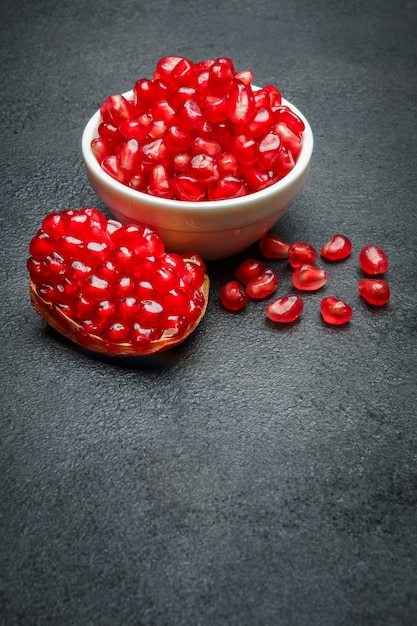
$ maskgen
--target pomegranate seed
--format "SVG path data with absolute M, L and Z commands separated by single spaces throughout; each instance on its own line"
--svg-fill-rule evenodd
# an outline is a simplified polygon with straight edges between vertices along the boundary
M 247 303 L 249 298 L 247 293 L 240 283 L 236 280 L 232 280 L 227 283 L 221 287 L 220 292 L 220 299 L 223 306 L 228 310 L 234 311 L 238 311 L 244 308 Z
M 288 249 L 288 254 L 290 265 L 294 268 L 300 267 L 302 265 L 313 265 L 316 261 L 318 257 L 318 254 L 316 250 L 312 245 L 302 241 L 298 241 L 291 244 Z
M 158 164 L 151 170 L 150 175 L 148 193 L 152 195 L 164 198 L 172 198 L 174 194 L 174 191 L 171 185 L 170 180 L 166 169 L 163 164 Z
M 210 93 L 223 95 L 228 93 L 235 81 L 233 64 L 230 59 L 217 59 L 211 66 L 208 73 L 208 89 Z
M 196 154 L 191 160 L 189 166 L 190 175 L 194 176 L 198 181 L 206 183 L 211 183 L 217 181 L 219 177 L 218 167 L 215 159 L 209 155 L 203 154 Z
M 345 302 L 334 296 L 330 296 L 323 298 L 320 304 L 320 312 L 325 322 L 332 325 L 342 325 L 348 322 L 352 316 L 352 308 Z
M 206 193 L 206 189 L 205 185 L 195 178 L 184 174 L 181 174 L 171 179 L 171 186 L 177 198 L 180 200 L 196 202 L 204 199 Z
M 78 211 L 72 210 L 48 215 L 29 245 L 31 255 L 27 263 L 31 279 L 31 297 L 36 310 L 59 331 L 78 343 L 105 353 L 136 353 L 140 351 L 163 349 L 186 337 L 204 312 L 207 290 L 204 261 L 195 253 L 184 256 L 165 252 L 164 244 L 155 229 L 139 224 L 123 225 L 115 220 L 107 220 L 98 210 L 87 207 Z M 164 335 L 165 339 L 155 347 L 153 343 Z M 164 166 L 156 166 L 152 172 L 159 170 Z M 160 179 L 156 178 L 154 182 L 160 184 Z M 43 225 L 51 235 L 44 231 Z
M 279 108 L 275 109 L 274 114 L 277 121 L 284 124 L 294 133 L 300 137 L 306 127 L 302 119 L 287 106 L 280 106 Z
M 273 169 L 281 155 L 280 151 L 281 141 L 277 134 L 270 132 L 260 140 L 258 147 L 258 163 L 261 168 L 268 170 Z
M 279 175 L 274 175 L 260 168 L 255 165 L 246 165 L 241 167 L 241 172 L 242 176 L 252 190 L 256 191 L 264 189 L 268 187 L 279 180 Z
M 325 244 L 321 249 L 321 255 L 328 260 L 332 261 L 336 261 L 341 260 L 347 258 L 351 254 L 352 246 L 351 242 L 345 235 L 339 234 L 335 234 L 330 241 Z
M 171 76 L 173 70 L 176 66 L 183 58 L 183 57 L 171 55 L 161 58 L 157 63 L 153 76 L 153 80 L 162 80 L 168 83 L 170 82 Z
M 273 233 L 267 233 L 260 238 L 259 243 L 260 250 L 262 254 L 265 258 L 277 259 L 281 259 L 288 258 L 289 254 L 289 248 L 290 244 L 284 239 Z
M 255 113 L 255 104 L 253 94 L 251 88 L 243 83 L 235 81 L 229 91 L 228 98 L 228 111 L 230 120 L 235 124 L 240 124 L 249 122 Z
M 177 111 L 177 119 L 181 127 L 189 129 L 197 129 L 201 127 L 204 121 L 204 114 L 197 101 L 193 99 L 188 99 L 181 105 L 179 107 Z
M 256 142 L 254 138 L 246 135 L 241 134 L 236 136 L 232 138 L 231 147 L 233 153 L 238 162 L 243 165 L 252 165 L 256 163 L 258 156 L 258 147 Z
M 255 114 L 252 118 L 246 125 L 246 131 L 251 137 L 259 138 L 267 132 L 274 120 L 272 113 L 269 109 L 265 108 L 261 108 L 255 112 Z
M 359 281 L 358 286 L 359 294 L 370 304 L 376 306 L 383 306 L 390 300 L 390 289 L 388 284 L 385 280 L 381 279 L 364 278 Z
M 156 100 L 157 96 L 157 90 L 154 81 L 144 78 L 138 80 L 135 84 L 133 89 L 134 97 L 134 104 L 136 112 L 146 112 L 151 104 Z
M 302 313 L 304 305 L 303 300 L 298 296 L 285 296 L 275 300 L 267 305 L 266 310 L 266 316 L 274 322 L 285 323 L 290 323 L 296 320 Z
M 116 126 L 123 122 L 127 120 L 132 119 L 134 114 L 132 106 L 124 96 L 120 94 L 116 94 L 108 97 L 104 104 L 107 113 L 112 123 Z
M 120 94 L 110 95 L 100 107 L 101 118 L 97 136 L 91 141 L 91 149 L 104 171 L 119 182 L 141 192 L 170 197 L 167 185 L 163 191 L 153 182 L 151 172 L 156 165 L 164 165 L 171 179 L 183 174 L 195 178 L 206 187 L 203 193 L 194 194 L 196 200 L 203 199 L 219 200 L 237 197 L 261 190 L 275 183 L 288 174 L 294 166 L 301 149 L 304 123 L 289 107 L 283 105 L 280 92 L 270 84 L 259 90 L 252 87 L 253 73 L 248 70 L 236 71 L 232 60 L 226 57 L 194 63 L 184 57 L 172 55 L 159 59 L 151 79 L 141 78 L 134 84 L 132 101 Z M 197 153 L 216 158 L 216 164 L 210 166 L 197 160 L 190 169 L 192 159 Z M 176 194 L 177 199 L 188 200 L 185 192 Z
M 252 279 L 257 278 L 262 272 L 264 268 L 264 264 L 258 260 L 249 258 L 242 262 L 235 271 L 235 275 L 245 286 Z
M 193 138 L 191 131 L 177 126 L 170 126 L 165 132 L 163 136 L 163 140 L 166 147 L 169 151 L 174 152 L 181 152 L 190 148 L 192 144 Z
M 263 270 L 256 278 L 252 278 L 246 285 L 246 291 L 251 298 L 258 299 L 266 298 L 276 291 L 278 284 L 278 275 L 270 268 L 264 268 Z
M 359 260 L 362 270 L 367 274 L 374 275 L 383 273 L 387 270 L 389 265 L 387 257 L 383 249 L 375 245 L 369 244 L 362 248 L 359 254 Z
M 202 107 L 204 112 L 206 116 L 211 122 L 215 123 L 219 123 L 223 122 L 227 119 L 228 115 L 228 104 L 227 95 L 222 94 L 218 94 L 208 93 L 204 98 Z
M 187 59 L 183 58 L 173 67 L 170 77 L 170 83 L 172 88 L 177 89 L 181 87 L 193 87 L 197 85 L 197 73 L 195 69 L 194 64 Z
M 324 286 L 327 281 L 327 271 L 312 265 L 304 264 L 295 269 L 292 275 L 292 282 L 295 288 L 305 291 L 314 291 L 319 289 Z
M 208 187 L 208 198 L 211 200 L 216 200 L 229 199 L 243 196 L 248 194 L 247 185 L 239 178 L 231 176 L 224 176 Z

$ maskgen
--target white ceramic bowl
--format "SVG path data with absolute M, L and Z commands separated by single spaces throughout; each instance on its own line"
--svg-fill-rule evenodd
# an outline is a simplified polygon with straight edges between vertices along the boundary
M 104 172 L 94 155 L 90 146 L 91 140 L 98 136 L 97 128 L 101 120 L 99 109 L 91 118 L 85 128 L 82 138 L 82 151 L 87 175 L 94 190 L 100 199 L 105 203 L 116 218 L 125 223 L 139 222 L 148 224 L 158 229 L 168 251 L 177 252 L 196 252 L 208 261 L 232 256 L 253 244 L 278 221 L 288 206 L 300 192 L 308 178 L 313 148 L 313 135 L 310 125 L 301 112 L 284 99 L 282 103 L 288 106 L 304 121 L 305 126 L 302 149 L 294 168 L 280 181 L 263 190 L 239 198 L 226 200 L 193 202 L 165 199 L 134 190 L 120 183 Z M 131 97 L 132 92 L 126 92 L 125 97 Z

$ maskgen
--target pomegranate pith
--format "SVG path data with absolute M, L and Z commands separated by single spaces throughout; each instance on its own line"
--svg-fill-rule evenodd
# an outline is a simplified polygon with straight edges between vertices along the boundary
M 27 265 L 31 277 L 30 288 L 31 301 L 36 311 L 61 333 L 76 343 L 92 350 L 111 355 L 151 354 L 169 348 L 184 340 L 196 327 L 203 317 L 207 304 L 209 284 L 204 262 L 198 255 L 192 253 L 183 255 L 165 252 L 165 247 L 157 232 L 148 226 L 136 224 L 123 225 L 115 220 L 108 220 L 96 209 L 86 207 L 78 211 L 70 209 L 61 213 L 49 214 L 29 245 L 30 256 Z

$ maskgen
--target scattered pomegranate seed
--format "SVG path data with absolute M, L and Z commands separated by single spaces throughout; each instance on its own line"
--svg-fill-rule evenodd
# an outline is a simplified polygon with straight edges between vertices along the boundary
M 249 298 L 247 293 L 240 283 L 236 280 L 232 280 L 227 283 L 221 287 L 220 292 L 220 299 L 223 306 L 228 310 L 234 311 L 238 311 L 244 308 L 247 303 Z
M 387 257 L 383 249 L 375 245 L 369 244 L 362 248 L 359 254 L 359 260 L 362 270 L 367 274 L 374 275 L 383 273 L 387 270 L 389 265 Z
M 325 285 L 327 281 L 327 271 L 312 265 L 305 264 L 300 266 L 295 269 L 292 275 L 292 282 L 295 288 L 305 291 L 314 291 L 319 289 Z
M 107 221 L 104 215 L 95 209 L 86 207 L 78 211 L 70 210 L 47 215 L 41 227 L 31 241 L 29 247 L 30 256 L 27 265 L 31 280 L 31 298 L 34 308 L 57 330 L 74 341 L 88 348 L 109 354 L 132 354 L 158 351 L 174 345 L 188 336 L 203 315 L 207 304 L 208 286 L 204 262 L 197 254 L 181 255 L 165 252 L 164 244 L 155 230 L 147 226 L 137 224 L 123 225 L 115 220 Z
M 336 261 L 341 260 L 347 258 L 351 254 L 352 246 L 351 241 L 345 235 L 339 234 L 334 234 L 331 240 L 324 245 L 321 249 L 321 255 L 328 260 L 332 261 Z
M 260 250 L 262 254 L 265 258 L 276 259 L 281 259 L 288 258 L 289 254 L 289 250 L 290 244 L 284 239 L 273 233 L 269 232 L 264 235 L 260 238 L 259 243 Z
M 302 241 L 298 241 L 291 244 L 288 249 L 288 255 L 290 264 L 293 268 L 297 268 L 303 265 L 314 265 L 318 257 L 318 254 L 315 248 L 310 244 Z
M 250 280 L 258 277 L 262 272 L 264 268 L 264 264 L 260 261 L 256 259 L 251 259 L 249 258 L 242 262 L 235 271 L 235 276 L 246 286 Z
M 334 296 L 330 296 L 323 298 L 320 304 L 320 312 L 325 322 L 334 325 L 342 325 L 346 323 L 351 319 L 353 311 L 349 304 Z
M 196 201 L 234 198 L 264 189 L 280 180 L 294 167 L 301 148 L 304 123 L 289 107 L 283 106 L 280 92 L 270 84 L 260 90 L 253 87 L 253 73 L 248 70 L 237 72 L 231 59 L 227 58 L 210 59 L 195 63 L 183 57 L 172 55 L 159 59 L 151 78 L 141 78 L 134 84 L 132 100 L 120 94 L 109 95 L 100 108 L 101 117 L 97 137 L 91 141 L 92 151 L 103 169 L 117 181 L 139 191 L 169 198 L 172 190 L 174 199 Z M 180 175 L 190 176 L 200 182 L 199 191 L 183 189 L 188 183 L 171 184 Z M 157 165 L 158 179 L 163 165 L 166 169 L 167 181 L 162 185 L 155 183 L 155 173 L 151 173 Z M 198 171 L 203 161 L 212 173 L 207 176 Z M 213 159 L 209 167 L 205 161 L 206 157 Z M 195 155 L 202 155 L 202 160 L 194 161 Z
M 390 289 L 388 284 L 385 280 L 381 279 L 364 278 L 359 281 L 358 286 L 359 294 L 370 304 L 376 306 L 383 306 L 390 300 Z
M 262 299 L 267 297 L 274 293 L 278 287 L 278 275 L 270 268 L 264 268 L 260 274 L 257 277 L 253 278 L 247 283 L 246 288 L 247 294 L 254 299 Z
M 285 296 L 275 300 L 267 305 L 266 310 L 266 315 L 271 321 L 282 323 L 290 323 L 296 320 L 302 313 L 304 305 L 303 300 L 298 296 Z

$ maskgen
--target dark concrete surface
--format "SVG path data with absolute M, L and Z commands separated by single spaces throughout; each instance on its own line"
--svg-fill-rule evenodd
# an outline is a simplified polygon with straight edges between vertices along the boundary
M 15 2 L 3 3 L 0 17 L 1 225 L 0 617 L 1 625 L 297 626 L 410 625 L 417 623 L 417 478 L 416 391 L 417 5 L 415 1 L 241 0 L 203 2 L 196 0 Z M 105 361 L 80 352 L 54 334 L 29 306 L 26 264 L 29 242 L 46 212 L 91 204 L 106 211 L 90 188 L 81 162 L 80 141 L 84 124 L 108 94 L 130 89 L 138 77 L 150 75 L 159 57 L 176 53 L 195 60 L 229 55 L 239 69 L 252 68 L 257 85 L 272 82 L 309 118 L 316 139 L 309 183 L 273 230 L 291 241 L 303 239 L 319 247 L 337 231 L 350 236 L 355 251 L 347 261 L 329 267 L 329 281 L 323 291 L 306 296 L 303 317 L 291 327 L 276 328 L 266 322 L 263 303 L 253 303 L 237 316 L 221 309 L 218 292 L 242 258 L 259 254 L 256 246 L 238 257 L 208 265 L 213 285 L 206 319 L 186 344 L 149 363 Z M 390 261 L 391 302 L 375 311 L 358 298 L 358 249 L 371 241 L 385 248 Z M 348 326 L 334 329 L 321 322 L 318 308 L 321 297 L 333 293 L 350 301 L 355 313 Z M 291 290 L 288 266 L 277 262 L 281 295 Z

